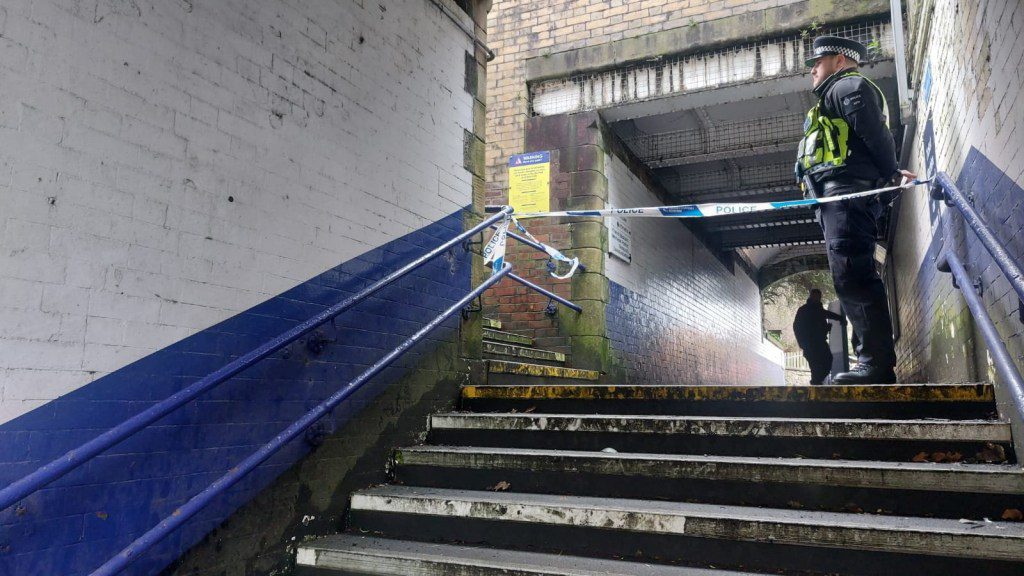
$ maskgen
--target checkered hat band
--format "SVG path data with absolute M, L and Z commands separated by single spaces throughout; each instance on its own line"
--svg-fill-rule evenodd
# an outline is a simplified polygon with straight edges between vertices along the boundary
M 819 46 L 815 51 L 815 56 L 820 56 L 827 53 L 836 53 L 841 54 L 859 63 L 859 55 L 856 50 L 839 46 Z

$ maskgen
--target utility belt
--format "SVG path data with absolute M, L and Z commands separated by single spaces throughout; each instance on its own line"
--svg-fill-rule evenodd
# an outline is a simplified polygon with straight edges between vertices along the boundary
M 820 198 L 824 196 L 822 192 L 822 186 L 825 181 L 844 176 L 846 172 L 845 166 L 821 165 L 814 167 L 810 170 L 805 170 L 798 161 L 795 169 L 800 186 L 804 199 Z
M 866 190 L 887 184 L 883 178 L 879 180 L 858 178 L 849 174 L 845 166 L 828 166 L 813 172 L 801 172 L 798 167 L 797 172 L 800 177 L 800 187 L 805 199 L 816 199 L 828 196 L 826 183 L 835 183 L 843 185 L 850 185 L 862 190 Z

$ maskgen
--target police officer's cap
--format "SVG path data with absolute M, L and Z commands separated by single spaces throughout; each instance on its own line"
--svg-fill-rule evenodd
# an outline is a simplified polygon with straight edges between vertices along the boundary
M 833 36 L 819 36 L 813 42 L 813 55 L 808 58 L 805 62 L 808 67 L 813 66 L 816 60 L 823 56 L 837 54 L 842 54 L 847 57 L 858 63 L 864 62 L 867 58 L 867 48 L 859 42 L 850 39 Z

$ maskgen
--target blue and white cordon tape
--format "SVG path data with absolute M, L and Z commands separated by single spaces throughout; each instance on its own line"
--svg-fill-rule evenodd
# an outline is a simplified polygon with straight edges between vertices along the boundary
M 915 180 L 894 186 L 836 196 L 775 202 L 735 203 L 716 203 L 688 204 L 669 206 L 629 208 L 613 208 L 598 210 L 583 210 L 516 214 L 521 219 L 547 217 L 565 217 L 569 216 L 592 217 L 636 217 L 701 218 L 734 215 L 812 206 L 870 196 L 886 192 L 905 189 L 931 182 L 927 180 Z
M 494 234 L 484 249 L 485 264 L 491 264 L 495 273 L 503 266 L 509 224 L 514 223 L 518 229 L 530 239 L 541 245 L 552 259 L 570 264 L 570 270 L 561 276 L 552 271 L 551 276 L 560 279 L 571 277 L 579 265 L 578 258 L 568 258 L 557 250 L 537 240 L 518 222 L 517 218 L 568 217 L 636 217 L 659 218 L 703 218 L 761 212 L 813 206 L 871 196 L 887 192 L 906 189 L 929 183 L 931 179 L 909 181 L 893 186 L 836 196 L 775 202 L 735 203 L 708 203 L 653 207 L 619 208 L 528 213 L 518 214 L 514 217 L 509 215 L 498 225 Z
M 579 258 L 569 258 L 556 249 L 539 241 L 510 214 L 506 214 L 505 218 L 496 226 L 496 230 L 483 250 L 484 262 L 492 265 L 492 274 L 500 271 L 503 265 L 509 224 L 514 223 L 518 230 L 529 239 L 543 247 L 544 251 L 553 259 L 560 262 L 568 263 L 571 267 L 565 274 L 559 275 L 552 269 L 551 276 L 558 279 L 570 278 L 575 272 L 579 264 Z

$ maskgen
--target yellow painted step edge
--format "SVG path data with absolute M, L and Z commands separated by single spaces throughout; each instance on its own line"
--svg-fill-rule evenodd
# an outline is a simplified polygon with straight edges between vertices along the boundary
M 596 380 L 600 377 L 598 371 L 528 363 L 521 363 L 496 360 L 489 360 L 488 372 L 492 373 L 507 374 L 523 376 L 558 378 L 585 380 Z
M 587 385 L 515 385 L 511 386 L 465 386 L 461 394 L 467 398 L 602 400 L 661 400 L 778 402 L 801 401 L 836 402 L 911 402 L 924 401 L 947 402 L 965 401 L 972 402 L 994 402 L 994 394 L 991 385 L 937 385 L 933 386 L 911 385 L 837 386 L 815 387 L 808 386 L 748 387 L 722 386 L 622 386 Z M 561 371 L 592 372 L 595 380 L 597 372 L 537 365 L 523 365 L 528 367 L 502 373 L 545 376 L 544 369 Z

